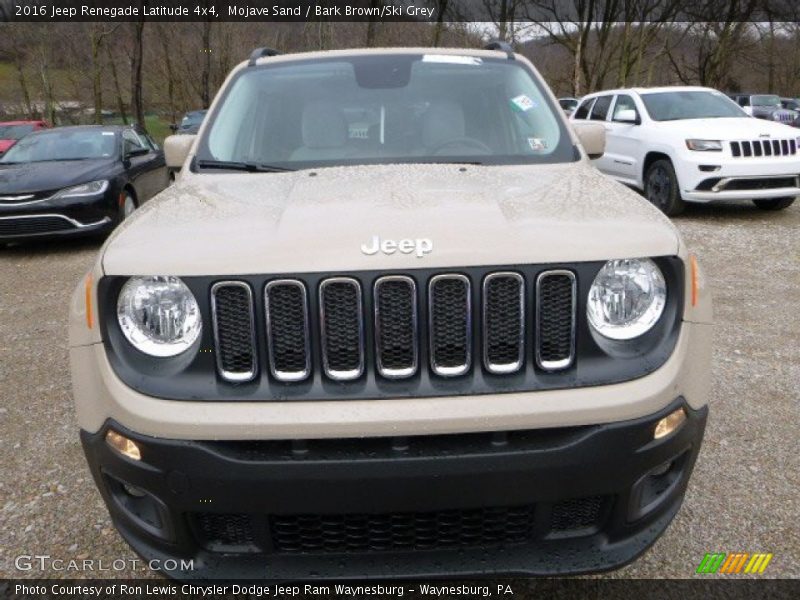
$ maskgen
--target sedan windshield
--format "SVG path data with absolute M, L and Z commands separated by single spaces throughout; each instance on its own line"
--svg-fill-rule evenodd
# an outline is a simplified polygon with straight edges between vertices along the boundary
M 734 102 L 720 92 L 708 91 L 675 91 L 673 92 L 665 92 L 643 93 L 641 97 L 649 115 L 655 121 L 667 121 L 689 119 L 741 117 L 748 116 Z
M 214 115 L 198 151 L 198 166 L 222 168 L 223 163 L 289 169 L 322 166 L 404 162 L 463 162 L 489 164 L 520 164 L 538 162 L 563 162 L 575 160 L 574 150 L 561 118 L 555 117 L 555 107 L 526 68 L 514 61 L 445 54 L 397 55 L 340 58 L 271 65 L 243 70 L 235 80 Z
M 0 139 L 5 140 L 18 140 L 35 129 L 33 125 L 0 125 Z
M 114 157 L 116 146 L 116 132 L 97 128 L 76 130 L 72 129 L 54 130 L 42 133 L 38 133 L 24 138 L 9 149 L 0 162 L 8 163 L 95 159 Z
M 781 107 L 780 98 L 776 95 L 756 95 L 751 97 L 751 103 L 753 106 L 772 107 Z

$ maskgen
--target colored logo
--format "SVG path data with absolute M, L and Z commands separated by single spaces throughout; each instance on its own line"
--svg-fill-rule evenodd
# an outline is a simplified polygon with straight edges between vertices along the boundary
M 723 553 L 706 553 L 696 571 L 697 573 L 708 574 L 736 574 L 763 573 L 774 555 L 771 553 L 733 553 L 729 554 Z

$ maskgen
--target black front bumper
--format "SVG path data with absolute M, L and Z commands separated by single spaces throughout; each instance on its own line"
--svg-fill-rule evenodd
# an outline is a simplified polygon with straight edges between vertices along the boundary
M 0 203 L 0 242 L 13 242 L 17 241 L 55 239 L 65 237 L 101 234 L 111 231 L 117 224 L 119 215 L 115 193 L 110 188 L 104 194 L 96 197 L 69 199 L 48 199 L 24 204 Z
M 694 411 L 679 398 L 671 406 L 647 418 L 604 425 L 497 433 L 338 440 L 197 442 L 158 439 L 137 435 L 110 421 L 99 433 L 80 432 L 92 472 L 119 531 L 139 554 L 167 568 L 166 575 L 182 578 L 254 578 L 285 579 L 506 574 L 568 574 L 615 569 L 635 559 L 657 539 L 678 511 L 701 443 L 708 409 Z M 109 427 L 138 442 L 142 461 L 124 459 L 104 442 Z M 683 405 L 688 417 L 680 429 L 660 440 L 652 439 L 656 421 Z M 194 560 L 192 570 L 173 569 L 170 560 Z

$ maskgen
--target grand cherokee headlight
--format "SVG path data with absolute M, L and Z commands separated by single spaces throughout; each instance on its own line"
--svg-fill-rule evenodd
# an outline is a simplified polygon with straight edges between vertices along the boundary
M 119 294 L 117 305 L 117 315 L 119 324 L 125 336 L 134 347 L 150 356 L 163 357 L 176 356 L 191 347 L 198 338 L 202 328 L 202 319 L 197 302 L 189 288 L 177 277 L 169 276 L 152 276 L 148 277 L 133 277 L 126 282 Z
M 689 150 L 698 151 L 722 151 L 722 145 L 721 141 L 717 140 L 689 139 L 686 140 L 686 145 Z
M 602 336 L 616 340 L 629 340 L 642 335 L 651 329 L 662 315 L 666 301 L 666 285 L 663 275 L 657 265 L 649 258 L 612 260 L 607 262 L 596 276 L 589 292 L 587 307 L 587 314 L 590 325 Z

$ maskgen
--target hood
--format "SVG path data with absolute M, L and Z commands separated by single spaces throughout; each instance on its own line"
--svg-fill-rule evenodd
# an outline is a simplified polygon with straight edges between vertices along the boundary
M 765 134 L 777 139 L 797 137 L 797 130 L 781 123 L 757 118 L 745 117 L 730 118 L 695 119 L 676 121 L 663 121 L 656 124 L 671 134 L 684 135 L 688 138 L 695 138 L 731 141 L 746 139 L 756 139 Z
M 397 165 L 342 167 L 269 174 L 188 174 L 133 215 L 113 235 L 104 249 L 103 268 L 107 274 L 219 275 L 403 269 L 569 262 L 640 256 L 676 255 L 679 244 L 677 232 L 667 218 L 634 192 L 600 174 L 594 167 L 582 163 L 530 166 Z M 432 250 L 418 258 L 417 252 L 367 255 L 360 250 L 376 236 L 393 241 L 426 239 L 432 241 Z
M 51 191 L 99 179 L 106 179 L 111 177 L 110 169 L 116 162 L 112 159 L 88 159 L 86 160 L 52 161 L 11 164 L 0 164 L 0 195 L 32 192 Z

